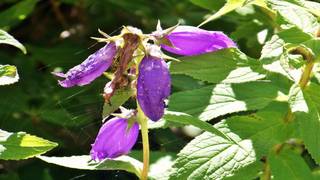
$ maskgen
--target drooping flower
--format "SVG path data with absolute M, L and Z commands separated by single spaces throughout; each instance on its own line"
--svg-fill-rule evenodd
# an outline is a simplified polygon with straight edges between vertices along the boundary
M 140 106 L 145 115 L 150 119 L 154 121 L 158 120 L 163 116 L 164 112 L 165 105 L 164 100 L 170 95 L 171 87 L 171 78 L 169 72 L 168 67 L 164 60 L 158 57 L 150 55 L 144 57 L 139 66 L 139 72 L 137 82 L 137 99 Z
M 215 51 L 226 48 L 236 47 L 236 44 L 226 35 L 222 32 L 216 31 L 209 31 L 201 29 L 196 27 L 188 26 L 179 26 L 170 33 L 164 36 L 171 42 L 171 44 L 175 47 L 171 47 L 167 45 L 161 45 L 162 48 L 170 52 L 175 54 L 187 56 L 198 55 Z
M 91 158 L 98 161 L 102 160 L 106 158 L 115 158 L 129 153 L 129 152 L 137 141 L 139 130 L 139 125 L 135 121 L 130 127 L 128 120 L 124 118 L 115 117 L 106 122 L 100 129 L 90 152 Z
M 64 80 L 58 81 L 61 86 L 66 88 L 71 87 L 76 85 L 81 86 L 86 85 L 90 83 L 98 77 L 102 75 L 110 66 L 111 65 L 116 54 L 117 50 L 115 43 L 111 42 L 110 43 L 106 45 L 93 54 L 91 55 L 84 61 L 80 64 L 72 68 L 66 73 L 52 73 L 55 75 L 59 77 L 65 78 Z

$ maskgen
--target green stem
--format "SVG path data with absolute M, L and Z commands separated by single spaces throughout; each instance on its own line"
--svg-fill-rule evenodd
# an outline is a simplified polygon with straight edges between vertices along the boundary
M 138 120 L 141 126 L 141 131 L 143 147 L 143 167 L 141 175 L 141 179 L 143 180 L 147 180 L 148 179 L 149 161 L 149 153 L 150 155 L 149 148 L 148 131 L 148 126 L 147 119 L 141 109 L 139 105 L 138 106 Z
M 305 88 L 308 83 L 309 82 L 312 71 L 314 64 L 313 60 L 309 59 L 307 59 L 307 63 L 304 69 L 300 79 L 299 81 L 299 85 L 302 91 Z M 289 109 L 287 115 L 284 120 L 285 122 L 289 122 L 293 121 L 294 116 L 290 108 Z

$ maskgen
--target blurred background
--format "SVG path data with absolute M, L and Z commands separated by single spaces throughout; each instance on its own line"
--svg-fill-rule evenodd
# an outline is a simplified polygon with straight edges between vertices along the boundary
M 59 143 L 59 146 L 46 154 L 52 156 L 64 156 L 88 154 L 97 132 L 101 124 L 101 114 L 103 105 L 102 90 L 108 79 L 102 77 L 87 86 L 64 89 L 58 86 L 56 78 L 51 75 L 52 71 L 59 70 L 66 71 L 70 68 L 80 63 L 89 55 L 104 45 L 89 38 L 93 36 L 99 37 L 98 28 L 111 35 L 118 34 L 123 24 L 138 27 L 146 33 L 154 32 L 158 18 L 165 29 L 178 23 L 196 26 L 202 22 L 204 18 L 219 9 L 225 1 L 219 0 L 214 3 L 191 0 L 77 0 L 0 0 L 0 28 L 7 31 L 27 47 L 28 54 L 24 55 L 14 47 L 0 45 L 0 64 L 11 64 L 17 66 L 20 77 L 19 83 L 0 87 L 0 128 L 12 132 L 23 131 Z M 267 40 L 272 29 L 267 17 L 256 8 L 250 7 L 242 8 L 204 26 L 205 29 L 223 31 L 234 39 L 242 50 L 252 57 L 259 57 L 262 44 Z M 69 169 L 45 163 L 35 158 L 21 161 L 0 161 L 0 179 L 21 180 L 41 179 L 45 180 L 66 179 L 74 180 L 91 179 L 137 179 L 134 175 L 121 171 L 86 171 Z M 176 154 L 197 132 L 189 128 L 182 129 L 155 129 L 150 132 L 151 150 Z M 183 77 L 173 76 L 174 91 L 187 90 Z M 141 138 L 133 149 L 141 151 Z

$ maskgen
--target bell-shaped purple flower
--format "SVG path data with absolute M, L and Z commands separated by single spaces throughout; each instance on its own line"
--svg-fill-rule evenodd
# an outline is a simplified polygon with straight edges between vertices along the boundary
M 196 27 L 188 26 L 179 26 L 172 31 L 172 32 L 165 36 L 171 43 L 175 47 L 171 47 L 166 45 L 161 45 L 163 49 L 170 52 L 175 54 L 187 56 L 198 55 L 215 51 L 226 48 L 236 47 L 236 44 L 226 35 L 222 32 L 214 31 L 209 31 L 201 29 Z
M 163 59 L 153 56 L 148 55 L 144 57 L 139 66 L 139 72 L 137 82 L 137 99 L 140 106 L 145 115 L 150 119 L 154 121 L 159 120 L 163 116 L 164 112 L 165 105 L 164 100 L 170 95 L 171 87 L 171 79 L 167 65 Z
M 104 123 L 102 127 L 101 127 L 90 152 L 91 158 L 98 161 L 102 160 L 106 158 L 115 158 L 129 153 L 129 152 L 137 141 L 139 130 L 139 125 L 135 121 L 130 127 L 127 119 L 115 117 Z
M 117 50 L 115 43 L 111 42 L 110 43 L 106 45 L 93 54 L 91 55 L 84 61 L 80 64 L 70 69 L 66 74 L 62 73 L 52 73 L 55 75 L 59 77 L 65 78 L 64 80 L 58 81 L 61 86 L 66 88 L 71 87 L 76 85 L 81 86 L 86 85 L 90 83 L 105 72 L 110 66 L 111 65 L 116 54 Z

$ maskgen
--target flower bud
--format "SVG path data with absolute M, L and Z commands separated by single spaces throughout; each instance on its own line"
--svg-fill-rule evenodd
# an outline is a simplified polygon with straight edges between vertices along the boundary
M 90 83 L 101 75 L 109 68 L 113 61 L 114 56 L 115 57 L 117 49 L 115 43 L 111 42 L 103 47 L 93 54 L 91 55 L 84 61 L 81 64 L 74 67 L 69 70 L 66 74 L 62 73 L 52 73 L 55 75 L 59 77 L 65 78 L 64 80 L 58 81 L 61 86 L 66 88 L 71 87 L 76 85 L 81 86 L 86 85 Z
M 196 27 L 188 26 L 179 26 L 174 29 L 171 33 L 167 34 L 164 38 L 168 39 L 174 47 L 162 44 L 162 48 L 170 52 L 175 54 L 187 56 L 198 55 L 215 51 L 226 48 L 236 47 L 236 44 L 226 35 L 222 32 L 214 31 L 209 31 L 201 29 Z
M 106 158 L 115 158 L 129 153 L 129 152 L 137 141 L 139 130 L 139 125 L 135 121 L 130 127 L 127 119 L 115 117 L 104 123 L 102 127 L 101 127 L 90 152 L 91 158 L 94 160 L 102 160 Z
M 164 100 L 170 95 L 171 87 L 171 80 L 169 72 L 168 67 L 164 60 L 158 57 L 148 55 L 144 57 L 139 66 L 139 72 L 137 82 L 137 99 L 140 106 L 145 115 L 150 119 L 154 121 L 158 120 L 163 116 L 164 112 L 165 105 Z

